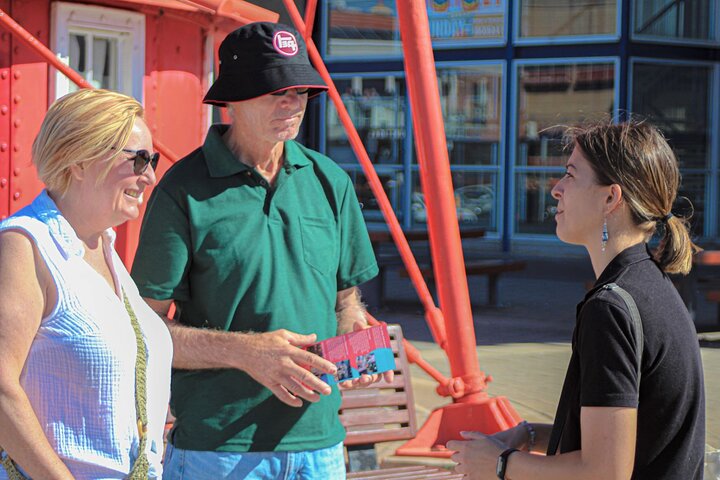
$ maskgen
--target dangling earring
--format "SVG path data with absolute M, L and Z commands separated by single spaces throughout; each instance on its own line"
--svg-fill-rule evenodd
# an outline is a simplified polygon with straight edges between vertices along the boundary
M 608 238 L 607 221 L 605 217 L 602 230 L 601 243 L 603 253 L 606 249 Z

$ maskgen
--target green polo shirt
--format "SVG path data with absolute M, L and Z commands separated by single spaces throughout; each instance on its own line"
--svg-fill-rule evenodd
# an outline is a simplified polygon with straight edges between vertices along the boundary
M 228 126 L 212 126 L 203 145 L 173 166 L 161 179 L 148 202 L 132 273 L 143 297 L 176 300 L 180 322 L 186 325 L 227 331 L 272 331 L 283 328 L 302 334 L 317 333 L 319 341 L 337 334 L 336 293 L 371 279 L 379 272 L 350 177 L 330 159 L 293 141 L 285 142 L 285 161 L 273 188 L 253 169 L 239 162 L 221 139 Z M 170 439 L 177 448 L 208 451 L 293 451 L 325 448 L 344 440 L 344 430 L 337 417 L 340 399 L 337 389 L 314 405 L 306 401 L 300 409 L 287 406 L 245 373 L 234 369 L 173 370 L 171 408 L 177 419 Z

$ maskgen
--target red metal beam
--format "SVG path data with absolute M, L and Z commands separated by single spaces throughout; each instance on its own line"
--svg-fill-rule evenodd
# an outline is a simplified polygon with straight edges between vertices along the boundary
M 328 93 L 336 108 L 340 119 L 347 133 L 349 141 L 362 167 L 371 189 L 378 202 L 381 211 L 388 225 L 393 239 L 425 311 L 425 316 L 435 341 L 441 348 L 446 349 L 446 340 L 445 327 L 442 318 L 442 312 L 437 308 L 425 282 L 400 225 L 369 157 L 346 109 L 339 93 L 312 39 L 306 36 L 306 29 L 302 18 L 293 0 L 283 0 L 293 22 L 300 33 L 306 40 L 309 55 L 312 62 L 329 88 Z
M 304 23 L 306 31 L 304 37 L 307 44 L 307 40 L 312 37 L 312 29 L 313 27 L 317 4 L 317 0 L 306 0 L 305 11 Z
M 42 43 L 15 21 L 4 11 L 0 8 L 0 24 L 6 28 L 20 40 L 39 55 L 51 65 L 66 76 L 77 85 L 82 88 L 94 88 L 89 82 L 67 65 L 60 61 L 55 54 Z M 178 160 L 178 156 L 159 141 L 154 138 L 153 143 L 156 149 L 165 157 L 174 163 Z
M 445 320 L 448 337 L 447 353 L 454 382 L 446 386 L 457 403 L 436 409 L 418 432 L 417 436 L 398 449 L 396 454 L 449 457 L 451 453 L 443 448 L 448 440 L 460 438 L 460 430 L 477 430 L 487 434 L 506 429 L 519 421 L 520 417 L 504 397 L 489 398 L 485 391 L 489 380 L 479 368 L 475 334 L 460 236 L 433 51 L 425 2 L 410 0 L 397 0 L 396 5 L 401 34 L 407 86 L 410 99 L 420 172 L 428 217 L 428 227 L 437 289 Z
M 426 8 L 423 2 L 400 1 L 396 2 L 401 33 L 407 86 L 411 104 L 421 180 L 426 204 L 428 230 L 437 289 L 444 316 L 449 348 L 447 352 L 453 377 L 463 379 L 466 394 L 460 401 L 474 401 L 478 395 L 482 396 L 486 385 L 478 363 L 474 328 L 452 181 L 442 112 Z

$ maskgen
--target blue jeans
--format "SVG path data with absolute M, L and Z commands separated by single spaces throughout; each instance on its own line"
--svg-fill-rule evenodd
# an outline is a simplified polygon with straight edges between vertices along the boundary
M 165 456 L 163 480 L 218 480 L 222 479 L 235 480 L 342 480 L 346 479 L 343 447 L 342 443 L 328 448 L 310 451 L 288 452 L 219 452 L 195 451 L 179 449 L 168 443 Z

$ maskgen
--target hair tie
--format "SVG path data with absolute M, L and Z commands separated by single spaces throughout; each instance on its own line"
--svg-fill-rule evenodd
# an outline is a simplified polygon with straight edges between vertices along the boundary
M 659 220 L 662 224 L 666 225 L 670 219 L 674 216 L 672 212 L 671 212 L 666 215 L 660 218 Z

